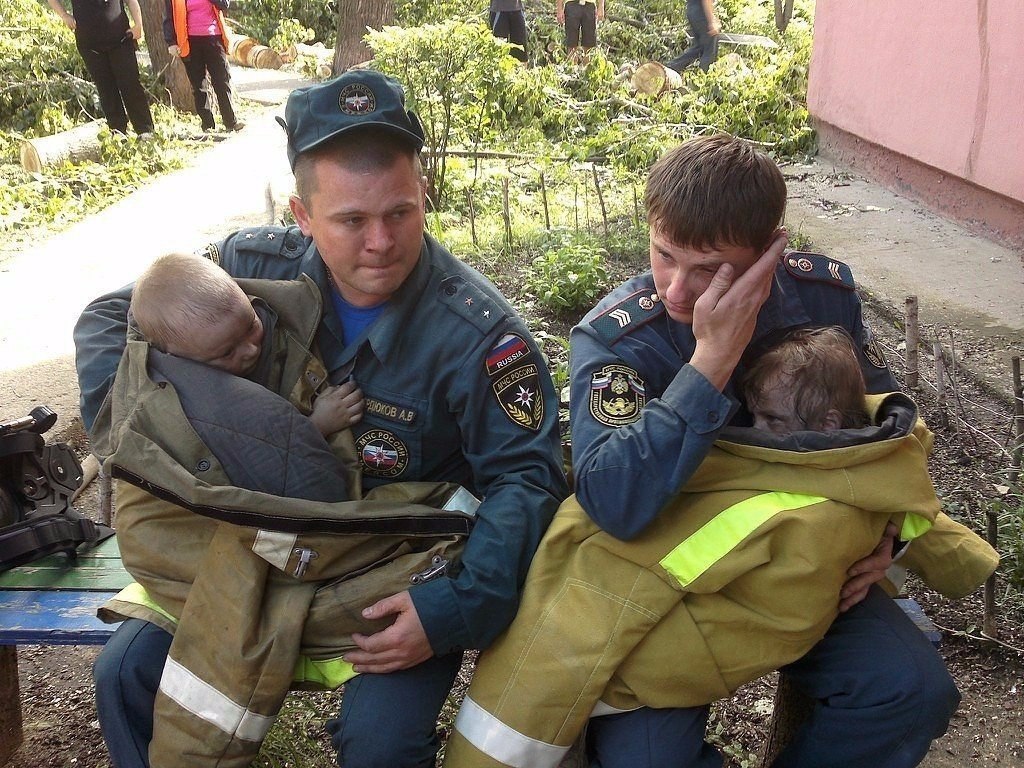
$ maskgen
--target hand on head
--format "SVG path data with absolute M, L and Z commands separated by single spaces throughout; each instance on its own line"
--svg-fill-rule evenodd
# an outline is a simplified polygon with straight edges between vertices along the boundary
M 759 311 L 770 294 L 775 268 L 788 242 L 786 231 L 779 229 L 766 250 L 751 267 L 737 276 L 734 265 L 722 263 L 705 292 L 694 303 L 692 328 L 696 342 L 696 349 L 690 361 L 691 365 L 699 371 L 720 391 L 724 388 L 753 335 Z

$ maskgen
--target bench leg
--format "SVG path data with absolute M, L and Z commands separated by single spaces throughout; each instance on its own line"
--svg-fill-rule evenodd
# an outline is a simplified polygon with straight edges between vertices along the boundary
M 0 765 L 6 764 L 20 746 L 23 740 L 22 717 L 18 676 L 17 653 L 16 646 L 0 646 Z

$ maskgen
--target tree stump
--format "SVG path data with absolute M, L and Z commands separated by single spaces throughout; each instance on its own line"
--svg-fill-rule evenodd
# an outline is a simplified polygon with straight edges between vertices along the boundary
M 99 160 L 101 156 L 99 133 L 104 124 L 100 119 L 54 135 L 24 140 L 20 148 L 20 156 L 22 167 L 29 172 L 41 172 L 43 168 L 65 161 L 80 162 L 87 160 Z
M 782 751 L 792 739 L 798 729 L 809 718 L 815 702 L 797 688 L 785 673 L 779 673 L 775 694 L 773 714 L 761 763 L 761 768 L 769 768 Z
M 637 68 L 631 78 L 631 85 L 637 92 L 656 97 L 670 90 L 680 90 L 683 86 L 683 80 L 679 73 L 655 61 L 650 61 Z

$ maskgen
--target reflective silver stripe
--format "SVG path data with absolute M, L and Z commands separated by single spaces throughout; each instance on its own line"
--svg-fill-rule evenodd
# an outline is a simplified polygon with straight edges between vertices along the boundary
M 267 531 L 260 529 L 257 534 L 251 550 L 272 565 L 282 571 L 286 570 L 297 536 L 289 533 Z
M 225 733 L 247 741 L 258 742 L 265 737 L 275 718 L 250 712 L 199 678 L 175 660 L 167 657 L 160 683 L 160 690 L 184 709 L 199 718 L 210 723 Z
M 483 709 L 470 698 L 466 696 L 455 721 L 455 728 L 476 748 L 504 765 L 514 768 L 555 768 L 570 748 L 561 747 L 530 738 L 508 726 Z
M 595 706 L 589 717 L 596 717 L 615 714 L 622 714 L 628 712 L 634 711 L 641 708 L 640 706 L 628 709 L 620 709 L 608 704 L 603 701 L 599 701 Z

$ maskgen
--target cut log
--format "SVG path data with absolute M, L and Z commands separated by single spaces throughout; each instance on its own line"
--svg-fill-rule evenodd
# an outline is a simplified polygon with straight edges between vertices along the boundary
M 683 81 L 679 73 L 655 61 L 649 61 L 637 68 L 631 78 L 632 87 L 638 92 L 651 96 L 658 96 L 670 90 L 680 90 L 683 86 Z
M 246 57 L 246 65 L 253 68 L 266 69 L 280 69 L 283 65 L 283 60 L 279 53 L 265 45 L 256 44 L 250 48 Z
M 40 172 L 46 167 L 55 165 L 67 160 L 78 162 L 89 160 L 99 160 L 101 156 L 99 133 L 105 123 L 101 120 L 97 120 L 54 135 L 25 140 L 21 143 L 20 156 L 22 167 L 29 172 Z
M 229 43 L 228 56 L 233 63 L 248 67 L 247 61 L 247 57 L 251 48 L 257 45 L 257 41 L 250 37 L 229 33 Z

